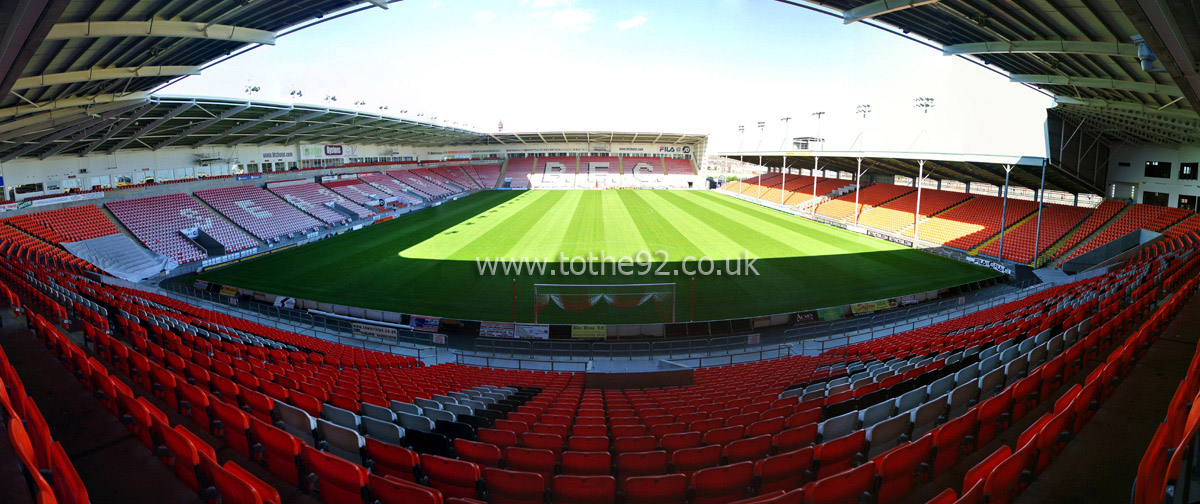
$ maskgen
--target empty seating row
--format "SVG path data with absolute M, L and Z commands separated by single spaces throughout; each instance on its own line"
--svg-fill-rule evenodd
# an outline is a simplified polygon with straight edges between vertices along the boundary
M 270 191 L 302 211 L 328 224 L 343 224 L 351 221 L 351 217 L 335 208 L 339 206 L 353 212 L 357 215 L 369 215 L 370 212 L 327 187 L 312 182 L 300 181 L 300 183 L 284 183 L 267 185 Z
M 126 228 L 149 249 L 181 264 L 205 258 L 208 254 L 188 238 L 182 231 L 192 229 L 198 229 L 225 246 L 226 253 L 243 250 L 259 245 L 258 241 L 212 212 L 200 202 L 186 194 L 170 194 L 143 198 L 107 202 L 106 206 Z
M 817 213 L 832 218 L 840 220 L 849 218 L 870 208 L 915 191 L 912 187 L 889 184 L 876 183 L 863 187 L 855 193 L 849 193 L 821 204 L 817 209 Z M 856 198 L 858 203 L 856 208 L 855 204 Z
M 251 185 L 242 185 L 223 188 L 196 191 L 195 195 L 236 224 L 261 240 L 266 241 L 277 240 L 281 237 L 290 237 L 324 227 L 321 223 L 312 217 L 303 213 L 264 189 Z
M 1035 217 L 1006 230 L 1004 238 L 1004 251 L 1003 258 L 1022 263 L 1028 264 L 1058 241 L 1090 215 L 1090 209 L 1072 206 L 1050 204 L 1043 206 L 1039 229 L 1039 220 Z M 994 240 L 986 245 L 980 252 L 991 257 L 1000 257 L 1000 240 Z
M 110 220 L 94 205 L 82 205 L 78 206 L 27 214 L 3 220 L 6 222 L 52 244 L 80 241 L 113 234 L 120 232 Z

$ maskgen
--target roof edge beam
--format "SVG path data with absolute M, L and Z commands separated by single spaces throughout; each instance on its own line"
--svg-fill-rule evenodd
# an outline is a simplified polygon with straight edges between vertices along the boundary
M 1183 96 L 1182 90 L 1175 86 L 1104 78 L 1084 77 L 1038 74 L 1010 74 L 1010 82 L 1043 85 L 1052 85 L 1086 87 L 1112 89 L 1172 96 Z
M 880 0 L 851 9 L 844 12 L 843 17 L 844 24 L 849 24 L 859 21 L 907 9 L 937 2 L 939 0 Z
M 18 79 L 11 90 L 15 91 L 64 84 L 76 83 L 139 77 L 159 77 L 168 76 L 199 75 L 201 70 L 200 66 L 145 66 L 141 67 L 126 67 L 102 68 L 42 75 L 22 78 Z
M 157 20 L 153 19 L 148 21 L 97 21 L 66 23 L 57 23 L 50 31 L 45 40 L 58 40 L 109 37 L 154 37 L 193 38 L 273 45 L 277 42 L 275 33 L 269 31 L 226 25 L 207 25 L 203 23 L 180 21 Z
M 1084 41 L 1060 40 L 1018 40 L 1014 41 L 994 41 L 948 45 L 943 47 L 943 54 L 947 56 L 958 55 L 1033 53 L 1077 54 L 1137 58 L 1138 45 L 1129 43 Z

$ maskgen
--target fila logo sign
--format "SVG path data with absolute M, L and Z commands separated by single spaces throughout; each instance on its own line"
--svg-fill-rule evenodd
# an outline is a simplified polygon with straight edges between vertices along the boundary
M 675 147 L 671 146 L 664 146 L 660 148 L 659 152 L 671 153 L 675 153 L 677 152 L 687 154 L 691 153 L 691 149 L 690 146 Z

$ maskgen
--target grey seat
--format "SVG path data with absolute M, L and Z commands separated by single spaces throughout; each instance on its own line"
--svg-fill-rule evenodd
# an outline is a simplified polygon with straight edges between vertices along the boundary
M 837 385 L 848 384 L 851 382 L 849 376 L 842 376 L 829 381 L 828 381 L 825 388 L 830 388 Z
M 993 396 L 1002 391 L 1005 384 L 1005 373 L 1003 369 L 995 369 L 985 375 L 979 379 L 980 401 Z
M 1028 355 L 1028 362 L 1030 366 L 1035 368 L 1045 363 L 1048 358 L 1048 344 L 1044 344 L 1036 347 L 1031 350 Z
M 1034 348 L 1036 344 L 1035 340 L 1031 338 L 1027 338 L 1020 343 L 1017 347 L 1019 353 L 1027 353 Z
M 1072 344 L 1078 339 L 1079 333 L 1079 325 L 1073 326 L 1067 329 L 1064 335 L 1064 342 L 1068 345 Z
M 945 361 L 946 365 L 951 365 L 962 361 L 963 357 L 963 352 L 959 351 L 960 352 L 955 352 L 946 356 Z
M 1027 362 L 1023 355 L 1022 357 L 1014 360 L 1005 365 L 1004 369 L 1006 377 L 1006 383 L 1014 383 L 1019 379 L 1025 377 L 1027 370 Z
M 1064 351 L 1064 340 L 1063 335 L 1059 335 L 1052 338 L 1047 342 L 1048 358 L 1052 358 L 1056 357 Z
M 928 397 L 937 397 L 945 394 L 952 390 L 955 385 L 954 376 L 946 376 L 939 379 L 930 384 L 927 391 Z
M 472 410 L 477 410 L 484 409 L 490 404 L 494 404 L 497 402 L 490 398 L 484 398 L 476 400 L 465 400 L 460 402 L 460 406 L 466 407 Z
M 801 402 L 805 402 L 814 399 L 822 398 L 826 396 L 826 390 L 820 390 L 806 393 L 801 396 Z
M 434 431 L 434 421 L 427 417 L 403 412 L 397 412 L 397 421 L 400 426 L 407 430 L 415 430 L 430 433 Z
M 980 372 L 982 376 L 996 369 L 1000 368 L 999 356 L 993 355 L 984 359 L 979 362 L 980 366 Z
M 420 398 L 414 398 L 413 403 L 422 408 L 422 410 L 429 409 L 442 409 L 442 403 L 437 401 L 428 399 Z
M 868 428 L 892 416 L 895 404 L 893 400 L 887 400 L 858 411 L 858 427 L 862 429 Z
M 280 401 L 275 401 L 274 408 L 276 416 L 283 425 L 283 430 L 298 437 L 307 444 L 315 446 L 315 433 L 317 425 L 316 420 L 305 411 Z
M 396 401 L 391 401 L 390 404 L 389 409 L 396 413 L 402 413 L 400 412 L 416 415 L 420 415 L 422 411 L 420 407 L 415 404 Z
M 932 398 L 927 402 L 912 410 L 909 417 L 912 425 L 911 436 L 914 439 L 930 431 L 937 425 L 940 418 L 944 418 L 947 406 L 947 395 L 942 395 Z
M 963 384 L 969 381 L 973 381 L 979 377 L 980 369 L 979 363 L 975 363 L 960 370 L 954 375 L 956 384 L 959 385 Z
M 395 413 L 390 409 L 369 403 L 363 403 L 362 408 L 363 418 L 371 418 L 391 423 L 395 421 Z
M 361 423 L 359 415 L 347 410 L 343 409 L 327 404 L 322 406 L 321 417 L 332 423 L 355 431 L 359 431 Z
M 367 437 L 395 445 L 400 445 L 404 434 L 404 430 L 394 423 L 377 419 L 372 417 L 362 417 L 362 423 L 363 431 Z
M 782 399 L 790 397 L 797 397 L 801 395 L 805 392 L 805 389 L 796 388 L 792 389 L 786 390 L 780 393 L 778 397 Z
M 362 450 L 365 445 L 365 440 L 357 431 L 346 428 L 320 418 L 317 422 L 317 428 L 321 441 L 319 447 L 330 453 L 357 464 L 362 464 Z
M 448 392 L 446 395 L 455 399 L 460 402 L 465 399 L 470 399 L 473 397 L 463 392 Z
M 435 409 L 425 409 L 423 413 L 428 418 L 434 421 L 441 420 L 453 422 L 456 421 L 456 415 L 450 411 Z
M 888 370 L 878 374 L 874 376 L 875 381 L 882 381 L 895 375 L 896 371 Z
M 450 396 L 437 394 L 432 394 L 431 399 L 443 404 L 457 404 L 458 402 L 456 398 Z
M 998 349 L 994 345 L 990 347 L 986 348 L 979 352 L 979 356 L 981 361 L 985 360 L 989 358 L 998 354 Z
M 1046 329 L 1039 333 L 1034 339 L 1036 345 L 1042 344 L 1048 341 L 1051 337 L 1051 329 Z
M 919 388 L 906 393 L 895 399 L 895 411 L 899 414 L 905 414 L 924 403 L 927 397 L 927 388 Z
M 954 389 L 950 394 L 948 403 L 949 407 L 948 418 L 956 417 L 978 402 L 979 392 L 979 382 L 972 380 Z
M 874 377 L 869 376 L 860 379 L 854 382 L 851 387 L 853 389 L 857 389 L 871 384 L 876 381 Z
M 828 419 L 818 424 L 818 433 L 822 442 L 840 438 L 855 431 L 857 426 L 859 413 L 858 411 L 853 411 Z
M 463 404 L 471 406 L 475 409 L 481 409 L 474 406 L 472 403 L 479 403 L 485 405 L 483 406 L 497 404 L 501 400 L 507 399 L 499 394 L 487 394 L 470 401 L 462 401 Z
M 473 410 L 471 407 L 461 404 L 444 404 L 444 411 L 454 414 L 456 416 L 465 414 L 469 415 L 473 414 Z
M 977 355 L 981 350 L 980 346 L 976 345 L 976 346 L 971 347 L 964 350 L 964 358 L 968 358 L 972 356 Z
M 844 383 L 838 385 L 829 387 L 826 391 L 826 395 L 832 395 L 850 390 L 852 385 L 849 383 Z
M 885 420 L 866 429 L 866 439 L 869 445 L 869 457 L 873 457 L 890 449 L 899 443 L 905 441 L 911 426 L 910 415 L 901 415 Z
M 1015 339 L 1010 339 L 1006 341 L 997 345 L 997 352 L 1002 353 L 1016 344 Z

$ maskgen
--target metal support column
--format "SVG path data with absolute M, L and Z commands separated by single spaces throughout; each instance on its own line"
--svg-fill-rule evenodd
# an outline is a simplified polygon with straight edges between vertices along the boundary
M 1004 242 L 1006 223 L 1006 218 L 1008 198 L 1009 188 L 1009 180 L 1011 171 L 1013 167 L 1012 165 L 1004 165 L 1005 173 L 1005 182 L 1003 196 L 1002 216 L 1000 226 L 1001 230 L 1000 231 L 999 242 L 1000 248 L 998 257 L 1003 258 L 1004 256 Z
M 857 226 L 859 220 L 858 216 L 860 212 L 859 203 L 859 193 L 861 189 L 861 178 L 863 174 L 862 167 L 862 157 L 857 157 L 857 164 L 856 175 L 855 208 L 854 221 Z
M 760 175 L 758 181 L 758 194 L 757 199 L 762 200 L 762 193 L 763 175 Z M 758 158 L 758 166 L 762 167 L 762 157 L 761 154 Z M 768 172 L 764 172 L 764 174 L 766 173 Z
M 919 220 L 923 182 L 924 178 L 923 169 L 926 160 L 918 160 L 919 170 L 918 177 L 915 182 L 917 189 L 917 203 L 914 212 L 914 236 L 915 240 L 919 240 Z
M 1043 160 L 1040 187 L 1039 185 L 1038 208 L 1037 225 L 1035 237 L 1034 258 L 1034 267 L 1038 266 L 1037 262 L 1036 262 L 1040 254 L 1040 236 L 1042 225 L 1042 214 L 1044 203 L 1044 189 L 1046 166 L 1048 164 L 1048 160 Z
M 781 184 L 780 206 L 784 206 L 786 186 L 787 162 L 787 158 L 786 153 L 783 155 L 782 172 L 782 177 L 783 182 Z

